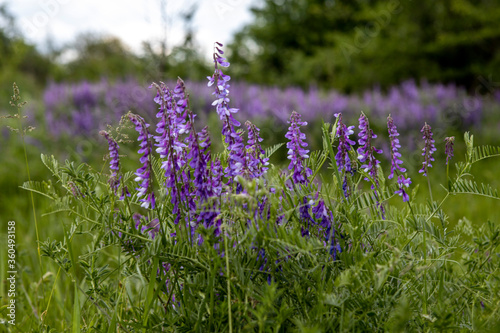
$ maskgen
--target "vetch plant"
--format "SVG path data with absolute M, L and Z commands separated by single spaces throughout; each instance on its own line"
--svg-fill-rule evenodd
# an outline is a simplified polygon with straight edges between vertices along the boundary
M 387 182 L 375 143 L 376 135 L 365 113 L 359 119 L 358 143 L 351 139 L 356 127 L 346 124 L 341 114 L 331 114 L 334 124 L 324 123 L 323 149 L 310 151 L 304 129 L 307 124 L 298 112 L 291 113 L 285 138 L 288 161 L 272 164 L 269 157 L 283 145 L 266 148 L 258 128 L 249 121 L 243 128 L 235 117 L 237 110 L 229 106 L 229 77 L 220 70 L 230 65 L 223 55 L 222 45 L 217 43 L 214 49 L 214 75 L 208 78 L 215 97 L 213 105 L 221 124 L 225 148 L 218 152 L 213 146 L 209 128 L 200 124 L 190 101 L 189 88 L 180 78 L 171 89 L 166 83 L 155 83 L 156 124 L 149 125 L 140 114 L 127 113 L 136 133 L 139 157 L 120 157 L 119 152 L 130 145 L 114 139 L 108 131 L 102 133 L 108 144 L 111 175 L 97 171 L 87 164 L 59 163 L 55 157 L 42 154 L 42 160 L 54 176 L 55 182 L 26 182 L 23 188 L 52 199 L 54 213 L 60 218 L 65 238 L 41 243 L 41 253 L 52 260 L 61 272 L 50 281 L 52 290 L 70 280 L 72 287 L 67 296 L 74 309 L 57 322 L 32 322 L 45 330 L 51 325 L 60 325 L 62 330 L 82 328 L 89 332 L 131 331 L 265 331 L 272 327 L 278 332 L 299 331 L 442 331 L 460 328 L 495 331 L 498 325 L 500 279 L 499 266 L 500 227 L 493 221 L 474 229 L 467 219 L 449 221 L 444 204 L 451 195 L 470 194 L 500 200 L 497 192 L 488 185 L 478 184 L 469 178 L 473 163 L 500 155 L 500 147 L 474 147 L 472 136 L 465 134 L 466 155 L 439 201 L 420 203 L 418 190 L 407 193 L 411 181 L 404 167 L 399 133 L 391 116 L 386 120 L 391 154 Z M 435 149 L 430 126 L 425 124 L 424 171 L 426 175 Z M 61 301 L 45 308 L 47 317 L 66 302 Z M 135 188 L 127 197 L 122 190 Z M 447 157 L 451 157 L 451 147 L 448 142 Z M 135 172 L 132 162 L 141 166 Z

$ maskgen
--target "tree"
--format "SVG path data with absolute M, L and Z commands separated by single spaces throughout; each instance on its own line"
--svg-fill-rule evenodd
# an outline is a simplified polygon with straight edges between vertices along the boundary
M 307 86 L 311 84 L 345 90 L 358 90 L 378 83 L 383 87 L 411 78 L 426 78 L 432 81 L 456 82 L 471 88 L 477 76 L 493 74 L 500 68 L 500 30 L 496 27 L 500 19 L 500 9 L 494 0 L 448 0 L 442 1 L 422 0 L 418 1 L 400 0 L 291 0 L 284 1 L 265 0 L 263 6 L 252 9 L 255 18 L 254 22 L 246 26 L 236 35 L 231 47 L 231 58 L 234 64 L 239 66 L 233 74 L 254 82 L 270 84 Z

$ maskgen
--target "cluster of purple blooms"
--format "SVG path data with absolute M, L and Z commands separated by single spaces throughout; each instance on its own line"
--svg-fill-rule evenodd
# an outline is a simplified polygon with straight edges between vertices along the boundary
M 290 159 L 290 163 L 288 169 L 293 171 L 292 178 L 294 183 L 299 184 L 308 184 L 308 178 L 312 173 L 311 169 L 305 166 L 305 161 L 309 156 L 309 150 L 304 149 L 308 145 L 304 141 L 306 137 L 305 134 L 300 131 L 300 126 L 304 126 L 308 123 L 301 121 L 301 117 L 297 112 L 293 111 L 289 122 L 290 126 L 285 136 L 289 141 L 286 146 L 288 149 L 288 159 Z
M 210 149 L 211 143 L 207 128 L 197 131 L 195 127 L 195 117 L 190 108 L 190 99 L 184 82 L 179 78 L 173 90 L 163 83 L 150 85 L 157 90 L 154 99 L 158 109 L 157 115 L 156 136 L 149 132 L 149 124 L 140 116 L 129 112 L 128 118 L 135 126 L 140 144 L 139 150 L 141 166 L 136 172 L 137 191 L 135 196 L 143 208 L 155 210 L 157 205 L 153 180 L 154 151 L 159 155 L 164 182 L 161 186 L 166 190 L 166 197 L 170 199 L 171 211 L 176 226 L 186 228 L 193 244 L 205 241 L 197 230 L 199 226 L 212 230 L 215 237 L 220 238 L 222 220 L 229 218 L 221 216 L 221 207 L 233 195 L 245 192 L 244 182 L 265 176 L 268 170 L 268 159 L 261 145 L 262 139 L 259 134 L 259 128 L 250 122 L 246 121 L 247 137 L 245 144 L 241 124 L 233 117 L 239 110 L 229 106 L 229 76 L 224 74 L 221 67 L 229 67 L 221 49 L 222 45 L 217 42 L 214 53 L 215 72 L 208 79 L 208 86 L 214 86 L 214 105 L 222 125 L 222 132 L 227 151 L 227 159 L 212 158 Z M 281 207 L 277 211 L 284 212 L 283 200 L 290 200 L 289 204 L 298 210 L 303 237 L 319 237 L 335 260 L 341 251 L 338 230 L 339 225 L 332 211 L 316 191 L 316 195 L 299 189 L 311 188 L 313 172 L 308 165 L 309 153 L 301 127 L 308 124 L 301 119 L 300 113 L 293 111 L 288 121 L 289 127 L 286 134 L 289 164 L 286 185 L 294 194 L 293 198 L 278 192 L 265 181 L 257 185 L 268 189 L 256 197 L 257 205 L 242 204 L 244 209 L 254 209 L 249 216 L 268 220 L 273 216 L 267 195 L 279 195 Z M 379 199 L 379 173 L 380 161 L 374 156 L 383 152 L 374 146 L 375 135 L 365 114 L 360 114 L 359 123 L 358 143 L 349 137 L 354 134 L 354 127 L 345 124 L 341 113 L 337 113 L 335 138 L 338 142 L 335 160 L 339 173 L 343 178 L 343 190 L 345 198 L 350 197 L 349 179 L 355 175 L 354 163 L 360 163 L 366 180 L 370 182 L 374 197 L 384 219 L 384 208 Z M 405 189 L 411 184 L 401 160 L 399 134 L 393 119 L 390 115 L 387 119 L 387 125 L 391 147 L 391 171 L 388 178 L 397 177 L 398 188 L 394 193 L 401 196 L 404 202 L 410 201 Z M 120 182 L 118 144 L 107 132 L 101 131 L 102 135 L 107 139 L 110 153 L 110 186 L 115 196 L 122 187 L 121 200 L 130 195 L 125 185 Z M 421 171 L 426 175 L 435 149 L 430 126 L 426 123 L 422 131 L 425 142 L 424 153 L 424 165 Z M 140 228 L 153 238 L 159 231 L 160 222 L 156 220 Z M 453 154 L 453 138 L 446 138 L 447 163 Z M 264 250 L 258 249 L 262 264 L 261 270 L 268 270 Z M 276 225 L 281 227 L 285 214 L 278 214 L 276 218 Z M 174 232 L 171 236 L 175 237 L 179 234 Z
M 391 146 L 391 172 L 387 179 L 392 179 L 394 176 L 395 170 L 398 174 L 397 182 L 399 187 L 399 189 L 394 193 L 402 196 L 404 202 L 409 201 L 409 196 L 406 192 L 404 187 L 408 188 L 411 183 L 411 179 L 405 177 L 404 173 L 406 172 L 406 169 L 400 166 L 404 162 L 400 159 L 401 155 L 398 150 L 401 146 L 398 139 L 399 134 L 392 118 L 390 114 L 387 119 L 387 124 Z
M 369 122 L 366 116 L 362 114 L 359 119 L 359 127 L 360 131 L 358 134 L 358 139 L 359 147 L 357 150 L 359 162 L 363 163 L 360 168 L 365 172 L 369 174 L 375 184 L 372 184 L 372 189 L 373 189 L 379 186 L 378 175 L 378 166 L 380 163 L 380 161 L 376 159 L 374 153 L 382 154 L 382 150 L 375 148 L 372 143 L 373 139 L 377 138 L 377 136 L 369 126 Z M 370 181 L 369 177 L 364 180 Z
M 426 123 L 421 130 L 425 144 L 423 150 L 422 156 L 424 156 L 424 160 L 422 168 L 419 171 L 419 173 L 423 173 L 424 176 L 427 176 L 428 170 L 432 166 L 431 162 L 434 161 L 433 153 L 437 150 L 434 145 L 435 141 L 433 138 L 433 134 L 431 130 L 431 126 Z
M 120 176 L 118 175 L 119 169 L 119 155 L 118 151 L 119 147 L 118 143 L 111 137 L 109 133 L 105 131 L 101 131 L 100 134 L 104 136 L 108 140 L 109 154 L 111 160 L 110 165 L 111 175 L 109 180 L 110 186 L 113 190 L 116 195 L 118 188 L 120 184 Z
M 176 225 L 186 227 L 193 242 L 203 243 L 202 236 L 195 231 L 201 224 L 206 228 L 212 228 L 215 237 L 219 237 L 221 233 L 220 205 L 232 194 L 238 194 L 245 190 L 240 181 L 260 178 L 266 174 L 269 163 L 261 144 L 263 140 L 260 136 L 258 127 L 248 121 L 245 123 L 247 131 L 247 139 L 245 143 L 239 122 L 233 116 L 239 110 L 229 107 L 229 76 L 223 73 L 221 67 L 226 67 L 230 65 L 222 55 L 221 45 L 217 43 L 214 54 L 215 72 L 209 79 L 208 86 L 215 86 L 215 100 L 213 104 L 222 124 L 222 132 L 227 149 L 226 169 L 222 167 L 222 161 L 217 158 L 213 159 L 210 150 L 210 140 L 206 126 L 200 132 L 195 129 L 195 116 L 190 109 L 189 98 L 183 81 L 179 78 L 173 90 L 169 89 L 165 83 L 154 83 L 150 86 L 156 89 L 155 102 L 158 106 L 156 131 L 157 135 L 153 136 L 149 130 L 149 126 L 143 118 L 133 113 L 128 114 L 129 120 L 133 123 L 138 134 L 140 161 L 142 165 L 135 173 L 138 185 L 136 195 L 143 208 L 155 210 L 157 200 L 153 186 L 153 151 L 159 155 L 165 181 L 161 184 L 167 191 L 167 196 L 170 200 L 172 216 Z M 288 145 L 290 162 L 291 181 L 296 184 L 309 184 L 312 171 L 306 166 L 307 154 L 305 136 L 299 128 L 307 123 L 300 121 L 300 115 L 294 111 L 290 119 L 290 129 L 286 136 L 290 141 Z M 307 204 L 301 207 L 301 214 L 308 214 L 307 231 L 314 223 L 322 230 L 325 238 L 330 240 L 331 246 L 336 246 L 335 255 L 340 249 L 334 238 L 333 216 L 330 211 L 320 205 L 315 207 L 309 198 L 301 198 Z M 112 179 L 120 179 L 119 171 L 118 146 L 107 133 L 103 133 L 108 140 L 111 159 Z M 254 216 L 264 219 L 271 217 L 271 209 L 268 198 L 264 195 L 259 197 L 257 206 Z M 112 187 L 116 194 L 120 183 L 115 182 Z M 311 209 L 316 220 L 309 215 Z M 275 193 L 270 187 L 269 193 Z

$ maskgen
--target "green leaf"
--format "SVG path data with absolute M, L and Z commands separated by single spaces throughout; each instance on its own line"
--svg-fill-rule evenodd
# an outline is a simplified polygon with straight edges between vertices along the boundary
M 265 150 L 265 157 L 268 158 L 273 155 L 276 151 L 284 145 L 284 143 L 278 143 L 280 144 L 275 144 L 275 145 L 266 149 Z
M 463 179 L 459 179 L 452 185 L 452 189 L 450 193 L 455 194 L 473 194 L 487 197 L 495 199 L 500 199 L 498 195 L 498 190 L 494 189 L 488 184 L 480 183 L 482 184 L 477 184 L 475 181 Z
M 485 146 L 480 146 L 473 148 L 472 153 L 472 159 L 471 163 L 474 163 L 481 160 L 488 158 L 496 157 L 500 157 L 500 146 L 496 146 L 484 145 Z

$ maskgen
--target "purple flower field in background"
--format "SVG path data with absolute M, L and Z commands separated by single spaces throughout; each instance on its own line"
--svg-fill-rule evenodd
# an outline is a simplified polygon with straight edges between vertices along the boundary
M 387 115 L 391 114 L 401 131 L 414 128 L 414 124 L 426 122 L 435 124 L 439 122 L 447 127 L 478 125 L 482 119 L 484 106 L 486 99 L 493 102 L 494 98 L 469 96 L 464 89 L 453 85 L 431 84 L 424 82 L 419 86 L 411 80 L 391 88 L 385 93 L 378 88 L 368 90 L 361 94 L 345 95 L 333 90 L 324 92 L 312 87 L 307 91 L 294 87 L 283 89 L 236 82 L 231 82 L 232 106 L 239 109 L 242 119 L 259 120 L 270 119 L 285 126 L 291 112 L 296 111 L 301 113 L 304 121 L 311 122 L 322 120 L 329 122 L 334 122 L 334 114 L 342 112 L 347 123 L 354 123 L 361 110 L 369 117 L 374 126 L 384 127 Z M 147 88 L 147 84 L 143 85 L 132 79 L 113 83 L 103 79 L 96 83 L 83 82 L 74 84 L 62 83 L 51 83 L 44 92 L 45 117 L 49 131 L 56 137 L 66 134 L 91 136 L 107 124 L 117 124 L 120 118 L 130 110 L 145 115 L 146 119 L 154 119 L 157 107 L 152 98 L 156 92 Z M 186 81 L 190 98 L 190 108 L 202 117 L 213 111 L 213 91 L 203 82 L 192 82 Z M 175 81 L 166 81 L 167 86 L 175 86 Z

